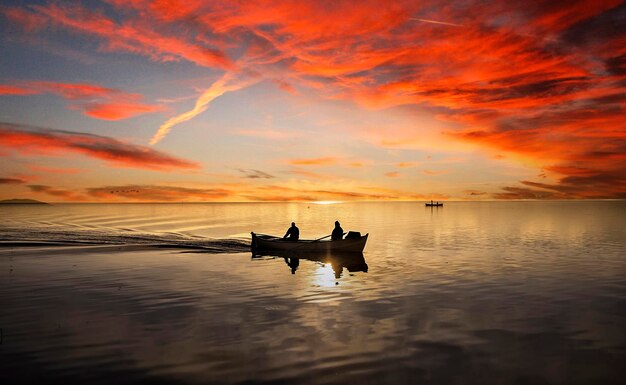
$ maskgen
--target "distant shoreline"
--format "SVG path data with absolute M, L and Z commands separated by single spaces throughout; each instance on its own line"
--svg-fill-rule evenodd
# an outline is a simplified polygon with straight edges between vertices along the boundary
M 44 202 L 31 199 L 8 199 L 6 200 L 0 200 L 0 204 L 25 204 L 44 205 L 49 205 L 49 203 Z

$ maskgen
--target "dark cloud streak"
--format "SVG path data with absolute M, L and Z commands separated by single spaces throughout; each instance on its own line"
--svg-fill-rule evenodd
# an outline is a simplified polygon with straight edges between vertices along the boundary
M 174 157 L 151 148 L 122 142 L 112 138 L 91 134 L 26 126 L 16 124 L 0 122 L 0 146 L 12 151 L 24 154 L 64 154 L 71 152 L 102 160 L 116 167 L 136 168 L 160 171 L 165 171 L 191 169 L 199 169 L 200 165 L 194 162 Z

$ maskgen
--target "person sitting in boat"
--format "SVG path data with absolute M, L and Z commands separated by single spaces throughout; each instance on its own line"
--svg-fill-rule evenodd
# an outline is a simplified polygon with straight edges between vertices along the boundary
M 339 221 L 335 221 L 335 227 L 332 232 L 331 236 L 331 240 L 340 240 L 343 238 L 343 234 L 344 232 L 340 225 Z
M 297 226 L 296 226 L 294 222 L 292 222 L 290 227 L 287 231 L 283 238 L 283 239 L 287 239 L 287 238 L 292 241 L 297 241 L 299 238 L 299 230 Z

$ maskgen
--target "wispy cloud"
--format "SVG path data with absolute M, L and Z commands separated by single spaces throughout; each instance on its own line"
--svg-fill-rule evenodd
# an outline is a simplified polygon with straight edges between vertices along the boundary
M 2 177 L 4 178 L 0 178 L 0 184 L 21 184 L 26 183 L 26 180 L 20 178 Z
M 57 188 L 46 185 L 28 185 L 28 188 L 33 192 L 38 193 L 42 193 L 48 195 L 68 201 L 85 201 L 86 197 L 83 195 L 69 190 Z
M 211 201 L 228 197 L 233 195 L 232 191 L 221 188 L 193 188 L 174 186 L 152 185 L 119 185 L 113 186 L 94 187 L 86 189 L 86 194 L 93 199 L 108 201 L 117 201 L 122 200 L 163 202 L 180 201 Z
M 288 171 L 289 174 L 291 174 L 307 178 L 310 178 L 320 180 L 327 180 L 333 177 L 332 176 L 332 175 L 317 173 L 309 170 L 303 169 L 297 168 L 299 169 L 293 169 Z
M 10 19 L 25 26 L 30 31 L 40 30 L 50 26 L 63 28 L 86 35 L 97 37 L 103 40 L 102 50 L 128 52 L 144 55 L 156 61 L 172 61 L 184 59 L 201 66 L 226 68 L 233 69 L 234 65 L 219 49 L 194 42 L 190 42 L 184 38 L 159 32 L 152 23 L 145 19 L 146 14 L 135 13 L 131 19 L 117 20 L 107 17 L 104 13 L 84 7 L 78 3 L 74 2 L 68 5 L 53 4 L 37 5 L 29 6 L 28 10 L 15 8 L 6 8 L 2 11 Z M 144 4 L 145 8 L 149 8 L 148 4 Z
M 529 158 L 539 168 L 557 166 L 549 175 L 559 185 L 579 190 L 566 192 L 569 197 L 588 197 L 592 188 L 606 187 L 605 196 L 622 196 L 623 169 L 615 165 L 623 162 L 625 144 L 623 135 L 625 54 L 621 27 L 625 5 L 622 0 L 553 2 L 453 1 L 446 7 L 434 7 L 428 2 L 360 2 L 358 6 L 350 2 L 278 2 L 270 1 L 236 2 L 225 6 L 218 2 L 162 2 L 110 0 L 106 13 L 77 5 L 44 4 L 2 8 L 6 18 L 23 27 L 23 33 L 43 33 L 51 27 L 94 38 L 101 43 L 100 50 L 131 53 L 159 61 L 184 61 L 227 73 L 200 96 L 194 108 L 165 122 L 151 141 L 156 144 L 176 125 L 198 116 L 218 96 L 244 87 L 234 75 L 251 68 L 265 79 L 281 79 L 287 91 L 307 89 L 320 98 L 355 101 L 360 107 L 373 109 L 408 106 L 434 114 L 449 125 L 446 148 L 453 142 L 506 156 L 509 160 Z M 415 147 L 425 139 L 416 124 L 397 129 L 383 126 L 374 128 L 382 147 Z M 583 164 L 596 178 L 580 179 L 572 170 Z M 613 184 L 600 185 L 598 181 L 612 178 Z M 15 88 L 6 93 L 20 94 Z
M 67 83 L 44 81 L 21 82 L 17 85 L 0 84 L 0 95 L 28 95 L 48 93 L 58 95 L 71 102 L 68 108 L 82 111 L 87 116 L 98 119 L 109 120 L 118 120 L 130 118 L 140 115 L 164 110 L 163 105 L 143 103 L 143 95 L 135 93 L 129 93 L 121 90 L 90 83 Z
M 336 164 L 338 162 L 338 158 L 334 157 L 320 157 L 318 158 L 307 158 L 293 159 L 288 161 L 289 164 L 301 166 L 328 166 Z
M 19 153 L 26 156 L 34 154 L 42 155 L 55 155 L 73 153 L 84 155 L 96 159 L 102 160 L 115 167 L 135 168 L 162 171 L 193 169 L 199 169 L 200 165 L 194 162 L 175 157 L 148 147 L 125 143 L 112 138 L 90 134 L 31 127 L 26 126 L 0 122 L 0 146 L 10 151 Z
M 210 102 L 222 95 L 228 92 L 239 90 L 252 84 L 259 80 L 249 77 L 243 78 L 239 78 L 233 73 L 227 72 L 210 87 L 200 95 L 196 101 L 194 108 L 171 118 L 161 125 L 150 141 L 151 146 L 161 141 L 171 131 L 172 127 L 189 120 L 193 118 L 207 109 Z
M 458 27 L 462 27 L 464 25 L 447 22 L 439 21 L 425 19 L 415 18 L 411 18 L 410 20 L 418 21 L 426 23 L 436 24 L 443 25 Z
M 252 179 L 270 179 L 275 178 L 274 176 L 266 172 L 260 170 L 252 169 L 237 169 L 239 172 L 243 174 L 245 178 Z
M 40 92 L 31 88 L 16 86 L 14 85 L 0 84 L 0 95 L 30 95 L 39 93 Z
M 30 170 L 43 173 L 50 174 L 75 174 L 86 171 L 85 169 L 75 168 L 66 168 L 50 167 L 42 165 L 36 164 L 28 164 L 27 166 Z
M 298 137 L 303 136 L 296 132 L 286 131 L 281 131 L 270 129 L 243 129 L 235 132 L 236 135 L 246 136 L 257 137 L 270 140 L 284 140 Z
M 421 173 L 425 175 L 433 176 L 442 175 L 449 173 L 449 171 L 447 170 L 422 170 Z
M 483 191 L 471 189 L 463 191 L 465 194 L 471 196 L 471 197 L 475 197 L 486 196 L 488 193 L 484 191 Z

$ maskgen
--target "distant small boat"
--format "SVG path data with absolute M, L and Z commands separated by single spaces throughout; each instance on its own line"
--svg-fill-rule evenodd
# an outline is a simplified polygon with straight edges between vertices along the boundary
M 251 247 L 253 252 L 275 251 L 301 253 L 319 253 L 330 252 L 353 253 L 362 253 L 368 238 L 368 234 L 362 236 L 358 233 L 351 232 L 344 239 L 338 240 L 303 240 L 293 241 L 279 237 L 268 235 L 252 233 L 252 240 Z
M 443 203 L 425 203 L 425 206 L 428 207 L 439 207 L 443 206 Z

